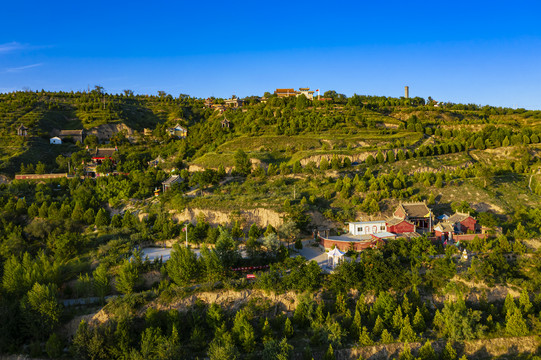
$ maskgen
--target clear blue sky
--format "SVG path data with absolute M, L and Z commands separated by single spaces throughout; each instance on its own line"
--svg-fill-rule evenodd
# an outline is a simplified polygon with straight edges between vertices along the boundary
M 405 84 L 410 86 L 410 95 L 446 101 L 541 109 L 541 3 L 537 1 L 455 1 L 451 2 L 389 1 L 382 2 L 346 1 L 337 2 L 255 1 L 182 1 L 31 1 L 6 1 L 0 9 L 0 92 L 19 90 L 23 88 L 74 91 L 100 84 L 109 92 L 116 93 L 128 88 L 138 93 L 156 94 L 160 89 L 176 96 L 183 93 L 198 97 L 214 96 L 219 97 L 261 95 L 278 87 L 309 87 L 325 91 L 331 89 L 349 95 L 356 94 L 403 96 Z

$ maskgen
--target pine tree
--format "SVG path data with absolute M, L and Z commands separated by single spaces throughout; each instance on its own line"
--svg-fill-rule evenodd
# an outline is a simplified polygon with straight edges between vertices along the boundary
M 324 356 L 324 360 L 334 360 L 336 359 L 334 353 L 334 351 L 332 347 L 332 344 L 329 344 L 329 346 Z
M 265 321 L 262 330 L 262 340 L 263 344 L 273 339 L 272 334 L 272 330 L 269 323 L 268 318 L 265 318 Z
M 284 336 L 288 338 L 291 338 L 294 334 L 294 329 L 291 322 L 290 318 L 288 317 L 285 322 L 284 325 Z
M 523 314 L 527 315 L 528 314 L 532 311 L 533 306 L 530 300 L 528 291 L 524 289 L 521 293 L 519 299 L 519 304 L 523 313 Z
M 456 360 L 457 358 L 457 354 L 455 350 L 450 342 L 447 342 L 447 343 L 442 353 L 441 359 L 444 360 Z
M 437 357 L 435 352 L 429 340 L 427 340 L 424 345 L 420 348 L 418 353 L 418 357 L 423 360 L 437 360 Z
M 402 310 L 400 304 L 396 309 L 392 318 L 392 323 L 393 331 L 398 334 L 401 330 L 404 324 L 403 319 L 403 315 Z
M 320 170 L 324 171 L 328 170 L 329 166 L 329 164 L 328 160 L 324 157 L 323 157 L 320 162 L 320 166 L 319 164 Z
M 108 269 L 104 263 L 100 263 L 93 273 L 93 283 L 96 295 L 103 301 L 104 297 L 109 293 L 110 289 L 110 281 Z
M 508 147 L 510 144 L 509 138 L 506 136 L 502 142 L 502 147 Z
M 381 336 L 382 333 L 384 329 L 384 325 L 383 320 L 379 314 L 377 317 L 372 331 L 373 335 L 378 337 Z
M 418 340 L 418 338 L 412 328 L 410 322 L 409 317 L 407 314 L 403 321 L 403 326 L 401 330 L 400 329 L 399 340 L 402 342 L 414 342 Z
M 417 310 L 414 316 L 413 322 L 413 326 L 414 330 L 418 333 L 423 333 L 426 329 L 426 324 L 423 316 L 419 308 L 417 306 Z
M 502 310 L 502 315 L 505 316 L 506 320 L 507 321 L 509 317 L 513 314 L 515 309 L 517 307 L 514 299 L 510 293 L 507 293 Z
M 352 335 L 357 338 L 361 335 L 360 334 L 362 327 L 362 320 L 361 315 L 358 309 L 356 309 L 351 327 Z
M 398 359 L 401 360 L 413 360 L 416 358 L 412 355 L 410 347 L 408 343 L 405 343 L 403 349 L 400 353 Z
M 109 223 L 109 218 L 104 209 L 102 208 L 101 208 L 96 215 L 94 223 L 98 228 L 102 228 L 108 225 Z
M 392 343 L 394 342 L 394 338 L 393 337 L 387 330 L 388 329 L 384 329 L 382 332 L 381 337 L 381 343 L 386 344 Z
M 506 333 L 510 336 L 524 336 L 528 334 L 528 328 L 521 311 L 519 308 L 515 308 L 512 314 L 507 317 L 506 324 Z
M 126 259 L 119 269 L 119 272 L 116 278 L 116 286 L 117 290 L 124 294 L 131 294 L 133 291 L 139 280 L 139 271 L 135 264 Z
M 382 150 L 378 150 L 376 157 L 376 159 L 377 163 L 381 164 L 385 162 L 385 158 L 381 151 Z
M 365 346 L 369 346 L 373 345 L 373 342 L 370 336 L 370 334 L 366 327 L 363 326 L 360 333 L 359 340 L 359 346 L 363 347 Z

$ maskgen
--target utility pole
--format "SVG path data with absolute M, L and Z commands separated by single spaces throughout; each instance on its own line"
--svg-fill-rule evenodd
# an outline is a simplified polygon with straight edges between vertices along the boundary
M 185 245 L 187 249 L 188 247 L 188 223 L 186 223 L 185 230 L 186 236 Z

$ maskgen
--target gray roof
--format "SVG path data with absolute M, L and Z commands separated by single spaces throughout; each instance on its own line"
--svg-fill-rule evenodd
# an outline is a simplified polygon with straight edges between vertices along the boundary
M 414 203 L 402 203 L 398 206 L 402 208 L 408 217 L 429 217 L 430 211 L 430 210 L 424 202 L 418 202 Z
M 181 182 L 184 180 L 179 176 L 181 175 L 173 175 L 169 178 L 163 182 L 162 181 L 162 185 L 170 185 L 174 183 Z

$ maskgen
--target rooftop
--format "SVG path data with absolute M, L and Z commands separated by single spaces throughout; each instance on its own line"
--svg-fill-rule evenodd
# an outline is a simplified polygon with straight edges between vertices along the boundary
M 408 217 L 429 217 L 431 213 L 430 209 L 427 206 L 425 202 L 415 202 L 411 203 L 400 203 L 399 205 L 404 211 Z

